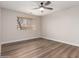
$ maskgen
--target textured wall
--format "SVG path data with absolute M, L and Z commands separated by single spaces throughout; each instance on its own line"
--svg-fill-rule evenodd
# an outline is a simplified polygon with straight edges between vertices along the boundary
M 1 15 L 1 7 L 0 9 L 0 53 L 1 53 L 1 47 L 2 35 L 2 25 L 1 22 L 2 24 Z M 0 55 L 1 55 L 1 54 L 0 54 Z
M 42 24 L 42 37 L 49 38 L 49 39 L 58 41 L 70 44 L 79 46 L 79 6 L 77 6 L 67 9 L 55 12 L 49 15 L 42 17 L 42 22 L 41 20 Z
M 32 17 L 36 17 L 33 19 L 33 22 L 36 26 L 36 30 L 27 30 L 25 31 L 17 30 L 16 24 L 17 26 L 17 16 L 29 16 L 27 14 L 19 12 L 6 9 L 2 8 L 2 15 L 3 25 L 2 23 L 3 27 L 3 38 L 2 43 L 14 42 L 17 41 L 30 39 L 39 37 L 40 35 L 39 36 L 40 32 L 40 18 L 35 16 Z

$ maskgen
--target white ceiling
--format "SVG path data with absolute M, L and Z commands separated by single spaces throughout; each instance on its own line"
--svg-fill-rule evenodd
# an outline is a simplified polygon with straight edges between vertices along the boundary
M 23 12 L 30 14 L 37 15 L 37 16 L 41 16 L 49 14 L 53 12 L 57 11 L 71 7 L 77 5 L 79 5 L 79 1 L 50 1 L 53 3 L 48 6 L 51 7 L 55 10 L 49 11 L 51 10 L 44 10 L 43 14 L 42 12 L 41 14 L 40 10 L 37 9 L 37 10 L 32 9 L 38 7 L 38 6 L 41 1 L 0 1 L 0 7 L 6 8 L 18 11 Z

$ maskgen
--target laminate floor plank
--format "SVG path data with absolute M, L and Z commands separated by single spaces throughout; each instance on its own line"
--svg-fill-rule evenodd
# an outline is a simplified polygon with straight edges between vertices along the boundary
M 63 43 L 50 40 L 42 38 L 38 38 L 36 39 L 23 41 L 21 42 L 12 43 L 4 44 L 2 45 L 1 54 L 3 56 L 7 56 L 11 58 L 78 58 L 79 56 L 79 47 L 70 45 L 68 44 Z

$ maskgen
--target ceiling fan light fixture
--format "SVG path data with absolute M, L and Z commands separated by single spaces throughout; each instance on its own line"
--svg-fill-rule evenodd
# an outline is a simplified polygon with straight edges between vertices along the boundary
M 43 11 L 44 11 L 44 8 L 42 7 L 38 10 Z
M 38 8 L 33 8 L 36 9 L 37 9 L 41 11 L 42 14 L 45 10 L 53 10 L 53 8 L 49 7 L 45 7 L 48 5 L 52 3 L 49 1 L 45 2 L 46 3 L 42 2 L 41 2 Z

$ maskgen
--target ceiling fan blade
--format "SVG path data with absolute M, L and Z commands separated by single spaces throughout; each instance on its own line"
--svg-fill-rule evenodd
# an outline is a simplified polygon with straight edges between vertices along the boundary
M 45 4 L 46 7 L 48 5 L 52 3 L 49 1 L 48 0 Z
M 43 7 L 46 9 L 53 10 L 53 8 L 47 7 Z

